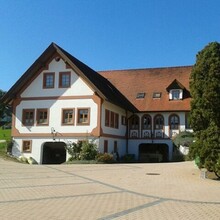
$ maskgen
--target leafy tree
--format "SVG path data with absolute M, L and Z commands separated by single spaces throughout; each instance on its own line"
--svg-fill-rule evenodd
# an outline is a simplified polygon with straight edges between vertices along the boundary
M 216 173 L 216 175 L 220 176 L 220 44 L 217 42 L 212 42 L 197 54 L 196 61 L 191 73 L 190 82 L 190 89 L 192 97 L 191 106 L 191 125 L 195 133 L 196 140 L 193 144 L 190 149 L 190 154 L 192 158 L 199 157 L 199 166 L 207 168 L 207 170 L 212 171 Z

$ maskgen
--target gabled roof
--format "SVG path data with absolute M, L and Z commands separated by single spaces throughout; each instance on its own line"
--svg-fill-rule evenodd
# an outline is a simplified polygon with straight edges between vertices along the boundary
M 180 89 L 184 90 L 185 88 L 176 78 L 166 89 L 168 92 L 172 89 Z
M 111 82 L 139 111 L 143 112 L 147 112 L 174 111 L 190 111 L 190 99 L 191 101 L 189 90 L 189 80 L 192 66 L 183 66 L 181 67 L 152 68 L 144 69 L 117 70 L 109 71 L 99 71 L 99 73 Z M 174 83 L 184 88 L 184 96 L 182 100 L 177 100 L 173 101 L 169 100 L 169 95 L 167 88 Z M 145 97 L 141 99 L 136 98 L 138 93 L 145 93 Z M 158 95 L 160 92 L 160 97 L 157 98 L 152 95 L 157 93 Z
M 122 107 L 133 112 L 138 110 L 127 100 L 127 98 L 122 95 L 112 84 L 112 83 L 82 62 L 76 58 L 54 43 L 51 44 L 42 54 L 30 67 L 11 88 L 3 97 L 1 101 L 7 104 L 11 102 L 16 96 L 25 86 L 29 80 L 31 80 L 38 71 L 43 68 L 51 57 L 56 53 L 72 68 L 75 72 L 89 84 L 99 96 L 108 101 L 112 103 Z

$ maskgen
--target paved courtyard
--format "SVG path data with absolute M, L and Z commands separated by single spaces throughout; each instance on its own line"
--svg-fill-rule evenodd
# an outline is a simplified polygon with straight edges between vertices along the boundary
M 0 219 L 5 220 L 41 219 L 39 220 L 68 220 L 98 219 L 102 220 L 117 219 L 139 219 L 155 220 L 166 219 L 205 219 L 209 220 L 213 219 L 220 220 L 220 181 L 215 181 L 201 178 L 200 172 L 195 166 L 193 162 L 149 164 L 132 164 L 90 165 L 31 165 L 21 164 L 0 159 Z

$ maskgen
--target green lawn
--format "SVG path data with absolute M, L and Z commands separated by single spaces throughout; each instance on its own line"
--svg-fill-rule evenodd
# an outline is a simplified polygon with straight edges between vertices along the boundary
M 0 128 L 0 140 L 4 140 L 9 141 L 11 140 L 11 129 L 4 129 Z
M 7 143 L 8 142 L 11 140 L 11 129 L 4 129 L 0 128 L 0 140 L 4 140 L 8 141 L 4 143 L 0 143 L 0 157 L 4 157 L 5 159 L 6 155 Z

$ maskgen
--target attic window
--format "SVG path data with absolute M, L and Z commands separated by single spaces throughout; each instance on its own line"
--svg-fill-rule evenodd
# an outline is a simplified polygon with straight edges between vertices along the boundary
M 44 73 L 43 78 L 43 88 L 46 89 L 54 88 L 55 74 L 54 72 L 50 73 Z
M 161 92 L 154 92 L 153 94 L 153 98 L 161 98 Z
M 172 89 L 171 91 L 170 89 L 169 98 L 171 100 L 179 100 L 183 99 L 183 90 L 181 89 Z
M 136 99 L 143 99 L 145 97 L 145 93 L 137 93 Z

